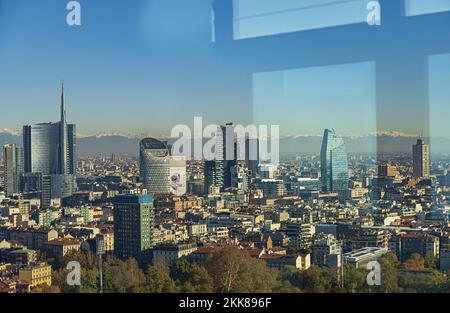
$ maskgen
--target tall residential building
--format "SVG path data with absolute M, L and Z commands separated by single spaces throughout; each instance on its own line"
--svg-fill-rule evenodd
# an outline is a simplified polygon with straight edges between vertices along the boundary
M 237 144 L 237 140 L 235 131 L 235 127 L 231 122 L 223 126 L 219 126 L 214 137 L 216 138 L 215 149 L 216 159 L 205 161 L 204 166 L 205 184 L 205 193 L 212 187 L 218 187 L 222 189 L 228 188 L 233 186 L 232 182 L 233 168 L 238 164 Z M 258 161 L 252 159 L 248 153 L 247 146 L 255 147 L 253 143 L 251 145 L 249 140 L 246 139 L 244 143 L 246 149 L 246 153 L 241 161 L 247 163 L 251 162 L 253 168 L 255 168 Z M 256 150 L 259 149 L 258 144 L 256 144 Z
M 425 144 L 424 138 L 418 138 L 416 145 L 413 145 L 413 176 L 417 178 L 426 178 L 430 176 L 430 148 L 428 144 Z
M 382 177 L 394 177 L 398 175 L 399 173 L 395 166 L 391 164 L 382 164 L 378 166 L 378 175 Z
M 428 254 L 430 254 L 434 257 L 438 257 L 439 253 L 439 238 L 435 236 L 428 234 L 402 234 L 392 237 L 389 241 L 389 250 L 396 254 L 399 261 L 404 262 L 414 253 L 419 254 L 424 257 Z
M 117 257 L 124 259 L 134 257 L 140 262 L 145 263 L 149 260 L 154 241 L 154 218 L 153 197 L 144 190 L 142 193 L 134 192 L 130 192 L 130 194 L 119 195 L 114 198 L 114 251 Z
M 153 138 L 145 138 L 140 143 L 140 177 L 144 187 L 150 193 L 171 193 L 170 176 L 170 157 L 169 150 L 166 143 Z
M 341 246 L 341 242 L 337 241 L 333 234 L 320 234 L 314 239 L 313 246 L 313 255 L 312 253 L 313 260 L 313 264 L 320 266 L 336 267 L 340 265 L 341 261 L 340 257 L 342 250 Z
M 5 192 L 7 196 L 11 196 L 19 192 L 20 182 L 20 175 L 24 172 L 23 155 L 23 148 L 19 147 L 14 144 L 9 144 L 4 146 L 3 157 L 4 155 L 4 184 Z
M 344 141 L 341 137 L 336 134 L 334 130 L 325 129 L 321 149 L 321 177 L 322 191 L 327 193 L 345 190 L 348 188 L 348 164 L 346 148 Z
M 205 193 L 209 193 L 211 187 L 225 188 L 225 154 L 224 150 L 225 142 L 225 138 L 223 130 L 223 127 L 218 127 L 215 136 L 216 139 L 215 150 L 216 155 L 214 160 L 208 160 L 204 162 L 204 183 Z
M 237 144 L 235 131 L 235 127 L 232 123 L 228 123 L 224 126 L 221 126 L 222 136 L 223 163 L 224 179 L 224 188 L 232 187 L 232 169 L 237 163 Z
M 69 196 L 76 190 L 76 128 L 75 124 L 67 124 L 64 100 L 64 87 L 62 84 L 60 111 L 60 121 L 52 123 L 42 123 L 23 126 L 24 166 L 24 173 L 39 173 L 44 178 L 51 181 L 51 197 L 55 198 Z
M 231 168 L 231 183 L 232 187 L 242 191 L 248 191 L 250 187 L 251 176 L 250 178 L 251 173 L 243 164 L 239 163 L 237 164 Z

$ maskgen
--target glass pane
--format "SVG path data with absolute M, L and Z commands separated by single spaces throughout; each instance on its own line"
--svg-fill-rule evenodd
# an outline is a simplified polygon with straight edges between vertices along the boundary
M 441 12 L 450 11 L 450 0 L 405 0 L 405 12 L 407 16 L 411 16 L 418 15 L 436 13 Z
M 254 116 L 256 124 L 280 124 L 280 136 L 285 139 L 280 143 L 285 144 L 283 149 L 300 151 L 304 153 L 315 153 L 319 152 L 323 132 L 325 128 L 333 129 L 347 141 L 349 152 L 363 152 L 372 153 L 376 152 L 376 140 L 374 135 L 377 129 L 376 122 L 375 69 L 374 62 L 348 64 L 258 73 L 253 75 L 253 94 Z
M 429 56 L 429 77 L 430 111 L 431 150 L 434 156 L 437 156 L 450 153 L 450 126 L 449 122 L 450 112 L 450 89 L 447 87 L 450 86 L 450 54 Z
M 367 0 L 270 0 L 266 1 L 254 0 L 234 0 L 234 39 L 240 39 L 271 35 L 290 32 L 315 29 L 364 22 L 366 21 L 367 13 Z

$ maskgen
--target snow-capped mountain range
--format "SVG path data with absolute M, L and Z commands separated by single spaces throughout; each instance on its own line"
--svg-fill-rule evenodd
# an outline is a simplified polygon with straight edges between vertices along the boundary
M 175 140 L 163 135 L 139 134 L 125 134 L 117 132 L 104 132 L 93 135 L 83 134 L 77 134 L 77 155 L 83 156 L 103 154 L 108 155 L 112 154 L 137 156 L 139 151 L 139 141 L 145 137 L 151 137 L 167 140 L 170 144 Z M 382 131 L 362 136 L 343 136 L 349 153 L 374 153 L 378 150 L 381 153 L 411 153 L 411 147 L 416 141 L 418 135 L 391 131 Z M 281 156 L 300 154 L 319 154 L 322 139 L 322 135 L 313 135 L 303 134 L 301 135 L 292 135 L 284 137 L 280 139 L 280 152 Z M 450 154 L 450 138 L 431 138 L 431 152 L 434 154 Z M 7 129 L 0 129 L 0 146 L 10 143 L 22 144 L 22 138 L 19 131 Z

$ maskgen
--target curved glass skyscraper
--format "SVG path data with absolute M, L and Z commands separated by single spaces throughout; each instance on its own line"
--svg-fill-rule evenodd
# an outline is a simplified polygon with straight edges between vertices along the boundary
M 46 186 L 52 192 L 46 192 L 42 190 L 41 206 L 45 207 L 50 204 L 50 198 L 64 198 L 72 195 L 76 188 L 76 126 L 73 124 L 67 124 L 64 100 L 64 86 L 62 86 L 61 96 L 60 117 L 60 121 L 52 123 L 42 123 L 23 126 L 23 134 L 24 172 L 28 174 L 38 174 L 36 175 L 25 175 L 23 180 L 41 178 L 40 186 Z M 28 185 L 33 184 L 33 182 L 24 181 L 22 185 Z
M 142 183 L 149 193 L 171 193 L 170 178 L 170 156 L 168 147 L 164 142 L 151 138 L 145 138 L 140 143 L 140 175 Z
M 348 164 L 346 148 L 344 140 L 336 134 L 334 130 L 325 129 L 321 149 L 321 176 L 322 192 L 335 192 L 345 190 L 348 188 Z

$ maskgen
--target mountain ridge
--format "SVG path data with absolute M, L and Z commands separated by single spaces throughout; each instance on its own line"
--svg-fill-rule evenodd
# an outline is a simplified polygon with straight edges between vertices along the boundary
M 417 137 L 412 134 L 406 134 L 398 132 L 378 132 L 380 133 L 360 136 L 342 136 L 347 146 L 348 153 L 372 154 L 377 152 L 389 154 L 392 153 L 411 153 L 412 146 L 416 141 Z M 77 138 L 77 154 L 81 157 L 97 155 L 102 154 L 107 155 L 111 154 L 137 156 L 139 152 L 139 141 L 146 135 L 130 137 L 122 135 L 118 133 L 101 133 L 101 135 L 87 135 Z M 322 140 L 322 136 L 316 135 L 292 135 L 286 137 L 280 138 L 280 152 L 281 156 L 300 154 L 319 154 Z M 431 147 L 432 153 L 441 154 L 450 154 L 450 139 L 444 138 L 431 138 Z M 0 146 L 9 143 L 14 143 L 22 146 L 22 136 L 16 132 L 0 129 Z M 173 143 L 176 140 L 172 138 L 156 137 L 169 143 Z M 204 139 L 205 142 L 210 139 Z

